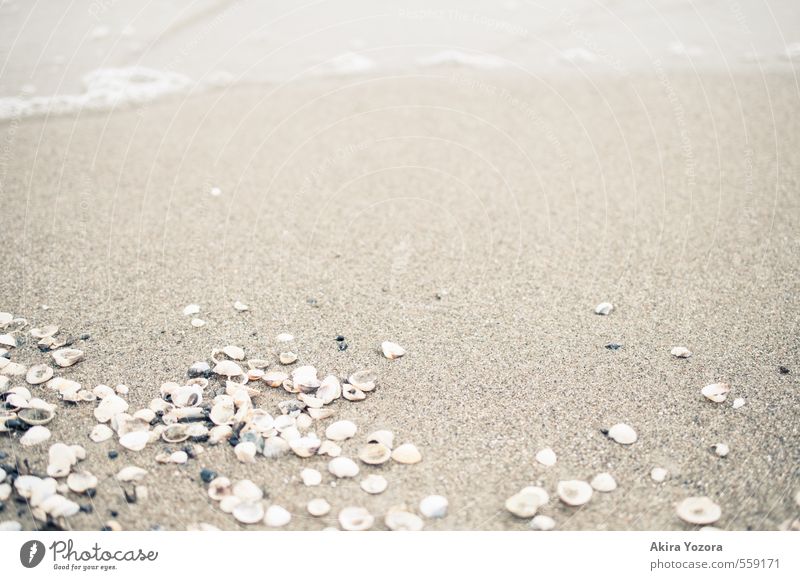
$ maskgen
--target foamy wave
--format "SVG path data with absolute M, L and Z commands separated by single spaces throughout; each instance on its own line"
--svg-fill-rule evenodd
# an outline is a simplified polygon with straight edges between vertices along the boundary
M 425 66 L 456 65 L 487 69 L 494 68 L 501 68 L 507 66 L 506 60 L 487 54 L 473 54 L 455 50 L 447 50 L 418 60 L 419 64 Z
M 50 114 L 55 115 L 84 110 L 102 110 L 134 104 L 149 102 L 164 96 L 189 91 L 195 84 L 191 79 L 178 73 L 156 70 L 143 67 L 130 67 L 126 68 L 107 68 L 95 70 L 85 75 L 82 80 L 86 90 L 80 94 L 71 94 L 47 96 L 0 97 L 0 119 L 21 118 Z

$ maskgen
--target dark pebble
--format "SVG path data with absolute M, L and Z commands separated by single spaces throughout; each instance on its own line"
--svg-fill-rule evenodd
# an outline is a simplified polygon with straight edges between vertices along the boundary
M 81 334 L 79 338 L 84 341 L 89 340 L 90 338 L 90 334 Z
M 790 373 L 790 369 L 784 366 L 778 366 L 780 374 L 788 374 Z
M 610 350 L 614 350 L 615 351 L 620 349 L 623 345 L 616 343 L 610 343 L 605 345 L 605 348 Z
M 112 450 L 108 452 L 108 457 L 113 460 L 117 458 L 119 454 L 116 450 Z
M 233 436 L 228 439 L 229 444 L 233 447 L 234 447 L 239 444 L 240 441 L 238 437 L 234 436 Z
M 6 507 L 4 502 L 0 501 L 0 512 L 2 512 L 5 510 L 5 506 Z
M 338 346 L 338 350 L 341 351 L 343 351 L 347 350 L 348 346 L 349 345 L 345 342 L 340 342 Z
M 109 513 L 112 518 L 117 518 L 119 514 L 118 513 L 116 510 L 109 510 Z
M 0 451 L 0 461 L 5 460 L 8 456 L 8 454 L 6 452 L 2 451 Z
M 82 513 L 92 513 L 93 511 L 93 506 L 90 504 L 84 504 L 79 506 L 81 507 L 79 508 Z
M 205 483 L 209 483 L 217 477 L 217 473 L 212 470 L 207 468 L 203 468 L 200 473 L 201 480 Z
M 100 528 L 100 531 L 107 532 L 108 532 L 112 531 L 110 527 L 108 526 L 104 526 Z
M 337 335 L 335 338 L 336 341 L 341 342 L 345 340 L 345 337 L 341 335 Z
M 86 495 L 91 498 L 95 497 L 97 492 L 96 489 L 93 488 L 86 490 L 85 495 Z

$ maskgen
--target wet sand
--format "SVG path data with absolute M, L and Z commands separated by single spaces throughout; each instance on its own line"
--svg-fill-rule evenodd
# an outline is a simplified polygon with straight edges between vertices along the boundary
M 361 403 L 335 402 L 336 417 L 355 421 L 361 433 L 342 447 L 351 457 L 368 431 L 384 427 L 421 448 L 422 464 L 361 469 L 386 475 L 390 487 L 379 497 L 363 493 L 354 479 L 331 486 L 325 458 L 266 460 L 241 465 L 228 445 L 214 446 L 182 467 L 155 464 L 160 444 L 133 454 L 112 441 L 91 443 L 92 405 L 60 406 L 51 441 L 84 444 L 89 456 L 82 465 L 101 479 L 91 512 L 68 520 L 74 529 L 99 529 L 115 510 L 123 529 L 177 529 L 205 521 L 226 530 L 243 528 L 208 499 L 198 473 L 207 466 L 234 480 L 249 477 L 295 515 L 288 529 L 322 529 L 347 505 L 363 505 L 380 517 L 390 506 L 440 493 L 451 501 L 447 518 L 426 523 L 426 529 L 528 529 L 502 508 L 504 500 L 525 485 L 542 484 L 554 498 L 541 512 L 555 518 L 558 529 L 685 529 L 673 506 L 687 496 L 707 495 L 722 506 L 721 529 L 775 529 L 798 514 L 799 305 L 798 86 L 792 75 L 712 75 L 590 79 L 453 71 L 241 88 L 170 100 L 136 109 L 6 123 L 0 168 L 3 183 L 1 309 L 90 339 L 77 342 L 87 360 L 58 374 L 86 385 L 126 383 L 132 410 L 146 406 L 164 380 L 181 380 L 189 365 L 228 343 L 244 347 L 249 357 L 273 357 L 272 337 L 285 330 L 298 336 L 300 362 L 343 376 L 366 366 L 379 372 L 380 386 Z M 590 479 L 600 471 L 612 472 L 620 487 L 577 510 L 554 499 L 559 479 Z M 113 475 L 127 463 L 146 467 L 150 499 L 129 506 Z M 0 449 L 44 472 L 48 444 L 24 450 L 15 439 L 1 436 Z M 599 431 L 619 421 L 634 426 L 640 441 L 626 448 L 610 441 Z M 732 383 L 731 397 L 719 406 L 703 399 L 699 389 L 717 380 Z M 325 497 L 334 508 L 329 516 L 315 520 L 303 508 L 313 497 Z M 376 350 L 383 339 L 397 341 L 409 354 L 388 362 Z M 200 303 L 207 326 L 193 329 L 181 310 L 188 303 Z M 298 475 L 308 465 L 325 473 L 321 488 L 305 488 Z M 7 505 L 0 517 L 35 525 L 24 506 Z M 547 469 L 533 460 L 541 447 L 553 447 L 559 463 Z M 256 401 L 269 410 L 291 396 L 271 389 Z M 28 345 L 14 359 L 29 365 L 47 358 Z M 670 470 L 668 481 L 656 485 L 648 475 L 656 465 Z M 610 317 L 595 316 L 593 307 L 604 300 L 616 304 Z M 695 352 L 687 361 L 669 356 L 677 344 Z M 709 449 L 721 441 L 732 449 L 724 460 Z M 231 308 L 236 299 L 251 306 L 244 314 Z M 337 350 L 337 334 L 346 336 L 348 350 Z M 736 396 L 748 401 L 740 410 L 730 406 Z

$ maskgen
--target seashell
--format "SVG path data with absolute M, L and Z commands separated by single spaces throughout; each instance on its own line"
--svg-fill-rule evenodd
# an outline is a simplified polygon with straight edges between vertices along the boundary
M 115 392 L 120 395 L 125 395 L 129 394 L 129 387 L 126 385 L 122 384 L 118 384 L 115 388 Z
M 571 506 L 578 506 L 586 504 L 591 498 L 593 493 L 592 487 L 584 481 L 576 480 L 559 481 L 557 488 L 557 493 L 562 502 Z
M 243 441 L 234 447 L 234 452 L 238 460 L 244 463 L 254 463 L 257 450 L 255 443 L 248 441 Z
M 271 371 L 265 373 L 261 380 L 271 387 L 275 388 L 279 387 L 288 379 L 288 375 L 286 373 L 278 371 Z
M 98 398 L 102 399 L 111 394 L 115 394 L 114 390 L 110 388 L 110 387 L 106 385 L 100 384 L 95 387 L 92 391 Z
M 26 431 L 24 435 L 19 440 L 20 444 L 26 447 L 36 445 L 45 441 L 51 437 L 51 433 L 47 428 L 40 425 L 35 425 Z
M 232 495 L 232 488 L 230 480 L 226 477 L 217 477 L 209 483 L 208 492 L 207 492 L 210 498 L 215 501 L 220 501 L 223 499 Z
M 80 505 L 60 495 L 54 495 L 47 498 L 39 507 L 46 513 L 53 518 L 72 517 L 80 511 Z
M 268 360 L 264 359 L 249 359 L 247 362 L 248 368 L 252 370 L 262 370 L 267 368 L 270 364 Z
M 236 506 L 240 503 L 242 503 L 241 499 L 233 495 L 229 495 L 224 497 L 220 500 L 219 507 L 223 512 L 228 513 L 232 513 Z
M 75 472 L 70 474 L 67 478 L 67 485 L 71 491 L 81 494 L 89 490 L 97 487 L 98 481 L 97 477 L 88 472 L 85 471 L 81 472 Z
M 687 348 L 682 346 L 678 346 L 671 349 L 671 355 L 677 358 L 687 358 L 691 357 L 693 353 Z
M 721 517 L 721 508 L 708 497 L 690 497 L 685 499 L 677 506 L 676 510 L 678 517 L 688 523 L 698 525 L 706 525 L 715 523 Z
M 0 394 L 4 393 L 8 390 L 10 382 L 10 381 L 9 377 L 5 376 L 0 376 Z
M 68 475 L 73 465 L 77 463 L 78 459 L 73 449 L 68 445 L 61 443 L 56 443 L 51 445 L 48 451 L 48 461 L 47 472 L 50 477 L 64 477 Z
M 380 494 L 387 488 L 388 484 L 387 480 L 383 476 L 375 474 L 371 474 L 361 480 L 360 485 L 362 490 L 370 494 Z
M 732 405 L 733 409 L 738 409 L 745 405 L 745 399 L 741 398 L 735 398 Z
M 128 410 L 129 406 L 127 402 L 116 394 L 110 394 L 103 397 L 94 411 L 94 415 L 97 421 L 101 423 L 105 423 L 109 421 L 115 416 Z
M 336 457 L 340 456 L 342 451 L 341 447 L 337 444 L 328 440 L 324 440 L 320 446 L 317 452 L 318 455 L 327 455 L 331 457 Z
M 267 510 L 264 518 L 264 522 L 267 526 L 274 527 L 282 527 L 288 524 L 291 519 L 291 513 L 280 505 L 271 505 Z
M 279 437 L 270 437 L 265 440 L 262 452 L 263 455 L 268 458 L 277 458 L 282 456 L 289 452 L 290 448 L 289 444 L 286 440 Z
M 237 521 L 244 524 L 254 524 L 260 522 L 264 517 L 265 512 L 263 503 L 259 501 L 255 502 L 249 502 L 239 501 L 232 511 L 232 514 Z
M 390 360 L 394 360 L 401 357 L 405 355 L 406 353 L 405 349 L 398 344 L 388 341 L 384 341 L 381 345 L 381 349 L 384 357 Z
M 285 352 L 281 352 L 279 355 L 279 362 L 284 365 L 289 365 L 294 363 L 298 360 L 298 356 L 296 353 L 289 351 Z
M 298 429 L 302 430 L 306 430 L 310 429 L 313 423 L 313 419 L 309 415 L 305 414 L 299 414 L 296 419 L 296 425 Z
M 555 528 L 555 520 L 548 516 L 541 515 L 537 515 L 531 520 L 530 524 L 530 528 L 534 530 L 541 531 L 549 531 Z
M 225 376 L 229 378 L 244 375 L 242 368 L 238 364 L 231 360 L 223 360 L 214 365 L 213 372 L 216 374 Z
M 178 407 L 191 407 L 198 406 L 203 401 L 203 389 L 196 385 L 187 385 L 178 388 L 171 394 L 172 402 Z
M 392 508 L 386 514 L 384 520 L 385 525 L 392 531 L 421 531 L 424 526 L 423 520 L 418 516 L 404 509 Z
M 505 503 L 505 508 L 514 515 L 521 518 L 528 518 L 533 516 L 540 507 L 549 501 L 549 496 L 545 490 L 539 487 L 529 486 L 507 499 Z
M 651 470 L 650 476 L 653 481 L 657 483 L 662 483 L 668 477 L 669 473 L 666 469 L 660 467 L 656 467 Z
M 103 424 L 99 424 L 94 427 L 90 433 L 89 437 L 93 442 L 98 443 L 105 441 L 109 439 L 113 436 L 113 431 L 107 425 Z
M 322 498 L 316 498 L 309 501 L 306 507 L 309 514 L 315 517 L 320 517 L 326 515 L 330 512 L 331 508 L 330 504 L 326 500 Z
M 232 423 L 235 415 L 235 409 L 232 402 L 221 402 L 212 406 L 209 416 L 210 420 L 216 425 L 224 425 Z
M 192 316 L 198 314 L 200 311 L 200 306 L 197 304 L 188 304 L 183 310 L 183 315 L 186 316 Z
M 617 484 L 613 476 L 610 473 L 605 472 L 597 474 L 591 481 L 590 484 L 593 489 L 599 492 L 603 492 L 605 493 L 613 491 L 617 488 Z
M 369 370 L 364 370 L 351 374 L 348 379 L 348 383 L 357 389 L 364 392 L 369 392 L 375 389 L 377 379 L 375 373 Z
M 149 409 L 140 409 L 134 413 L 133 417 L 138 420 L 149 424 L 155 420 L 156 414 L 153 410 Z
M 304 365 L 293 370 L 291 375 L 292 383 L 296 386 L 298 390 L 307 393 L 313 393 L 319 388 L 320 382 L 317 376 L 317 372 L 316 368 L 310 365 Z
M 204 327 L 206 323 L 205 320 L 198 318 L 193 318 L 190 322 L 191 326 L 195 328 L 199 328 Z
M 188 460 L 188 455 L 185 451 L 182 450 L 171 453 L 168 457 L 168 462 L 176 464 L 185 464 Z
M 725 457 L 729 454 L 730 450 L 729 446 L 724 443 L 716 443 L 712 447 L 717 456 L 721 457 Z
M 14 320 L 13 314 L 6 312 L 0 312 L 0 328 L 4 328 Z
M 209 444 L 217 444 L 230 438 L 233 433 L 232 427 L 229 425 L 219 425 L 212 428 L 209 432 Z
M 28 425 L 44 425 L 52 421 L 55 415 L 54 411 L 51 409 L 46 409 L 35 407 L 27 407 L 19 410 L 17 414 L 17 418 Z
M 13 520 L 8 520 L 0 522 L 0 531 L 22 531 L 22 525 L 20 522 Z
M 289 441 L 289 445 L 292 451 L 297 455 L 304 458 L 310 457 L 316 453 L 321 443 L 315 436 L 308 436 L 296 438 Z
M 233 485 L 232 490 L 233 495 L 246 502 L 256 502 L 262 500 L 264 495 L 263 490 L 249 479 L 245 479 L 239 481 Z
M 602 302 L 596 306 L 594 310 L 595 314 L 605 316 L 611 313 L 614 307 L 611 303 L 607 302 Z
M 403 464 L 415 464 L 421 461 L 422 457 L 415 445 L 409 443 L 405 443 L 393 450 L 391 456 L 394 461 Z
M 726 383 L 716 383 L 705 386 L 700 392 L 708 399 L 716 403 L 721 403 L 725 401 L 731 389 L 730 385 Z
M 328 404 L 342 396 L 342 390 L 341 383 L 337 377 L 333 375 L 328 375 L 321 382 L 316 392 L 316 397 L 322 400 L 324 404 Z
M 119 442 L 123 447 L 132 451 L 141 451 L 149 441 L 149 437 L 150 435 L 148 431 L 143 431 L 139 430 L 130 432 L 120 437 Z
M 30 333 L 33 338 L 40 339 L 51 337 L 57 333 L 59 329 L 59 327 L 55 325 L 48 325 L 41 328 L 31 328 Z
M 144 469 L 130 464 L 119 471 L 116 476 L 116 480 L 123 482 L 140 481 L 148 472 Z
M 370 465 L 379 465 L 384 463 L 390 459 L 392 454 L 391 449 L 380 443 L 370 443 L 360 448 L 358 455 L 359 459 L 363 462 Z
M 431 495 L 424 498 L 420 501 L 419 508 L 420 513 L 428 518 L 442 518 L 446 516 L 448 508 L 448 500 L 444 497 L 440 495 Z
M 203 361 L 199 361 L 192 364 L 187 371 L 188 378 L 197 378 L 202 377 L 206 378 L 211 376 L 212 372 L 210 366 L 207 362 Z
M 626 424 L 622 423 L 619 423 L 612 426 L 608 431 L 607 436 L 618 443 L 625 445 L 631 444 L 637 441 L 637 435 L 633 428 Z
M 248 311 L 249 307 L 245 304 L 243 302 L 237 301 L 233 304 L 234 309 L 240 312 Z
M 245 354 L 244 350 L 240 347 L 233 345 L 228 345 L 223 348 L 222 351 L 225 355 L 232 359 L 237 360 L 242 360 L 245 358 Z
M 332 409 L 319 409 L 309 408 L 307 410 L 308 414 L 312 419 L 317 420 L 321 420 L 333 417 L 335 415 L 335 411 Z
M 4 334 L 0 336 L 0 344 L 12 348 L 16 348 L 17 344 L 16 338 L 11 334 Z
M 394 436 L 392 432 L 387 430 L 379 430 L 373 432 L 368 435 L 367 440 L 368 443 L 380 443 L 392 450 L 394 442 Z
M 322 400 L 310 395 L 304 393 L 300 393 L 298 396 L 298 400 L 305 404 L 306 408 L 320 408 L 325 404 Z
M 63 367 L 68 367 L 72 366 L 84 358 L 84 351 L 76 349 L 68 348 L 64 348 L 59 350 L 54 351 L 51 355 L 58 366 Z
M 325 436 L 329 439 L 335 441 L 343 441 L 352 437 L 357 433 L 357 427 L 353 422 L 346 420 L 341 420 L 335 422 L 328 426 L 325 432 Z
M 0 357 L 0 366 L 2 375 L 9 376 L 22 376 L 27 374 L 27 368 L 23 365 L 16 362 L 10 361 L 6 358 Z
M 342 386 L 342 395 L 346 400 L 351 401 L 363 401 L 366 397 L 365 393 L 351 384 L 347 383 Z
M 0 483 L 0 501 L 5 502 L 10 497 L 12 492 L 12 488 L 10 484 L 6 483 Z M 2 527 L 0 527 L 0 531 L 2 531 Z
M 305 486 L 318 486 L 322 480 L 322 476 L 320 472 L 314 469 L 306 468 L 301 471 L 301 478 Z
M 557 460 L 557 457 L 554 451 L 550 448 L 544 448 L 537 453 L 535 457 L 536 461 L 545 466 L 550 467 L 556 464 Z
M 53 368 L 45 364 L 38 364 L 29 368 L 26 374 L 26 381 L 32 385 L 37 385 L 46 382 L 52 378 L 54 373 Z
M 332 459 L 328 464 L 328 468 L 329 472 L 338 478 L 346 478 L 355 477 L 359 472 L 359 467 L 354 461 L 346 457 L 340 456 Z
M 366 508 L 358 507 L 345 507 L 339 512 L 338 517 L 339 523 L 344 530 L 351 531 L 364 531 L 372 527 L 374 522 L 374 518 Z

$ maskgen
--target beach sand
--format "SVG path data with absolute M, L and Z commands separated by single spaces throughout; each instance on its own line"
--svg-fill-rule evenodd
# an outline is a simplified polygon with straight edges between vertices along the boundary
M 132 410 L 146 406 L 163 381 L 183 379 L 189 366 L 225 344 L 240 344 L 250 357 L 274 358 L 273 336 L 283 331 L 298 337 L 300 362 L 343 376 L 365 367 L 377 371 L 380 385 L 362 402 L 335 402 L 336 417 L 355 421 L 360 433 L 342 446 L 351 457 L 368 432 L 383 427 L 421 448 L 422 463 L 361 469 L 381 473 L 390 481 L 386 493 L 369 497 L 353 479 L 331 484 L 324 457 L 237 462 L 229 445 L 212 446 L 182 467 L 155 464 L 160 444 L 134 454 L 113 441 L 91 443 L 93 405 L 59 406 L 51 441 L 28 450 L 4 434 L 0 449 L 44 472 L 49 442 L 80 443 L 89 453 L 81 466 L 101 478 L 92 512 L 68 519 L 72 529 L 98 529 L 114 518 L 126 529 L 183 529 L 202 521 L 227 529 L 244 529 L 208 499 L 198 472 L 206 466 L 234 480 L 248 477 L 295 515 L 287 529 L 335 527 L 339 508 L 358 504 L 380 517 L 391 506 L 441 493 L 451 502 L 447 518 L 426 521 L 426 529 L 524 530 L 529 524 L 504 510 L 504 500 L 525 485 L 543 484 L 553 499 L 539 511 L 555 518 L 558 529 L 689 529 L 674 513 L 677 501 L 705 494 L 721 505 L 720 529 L 776 529 L 797 514 L 800 389 L 798 268 L 800 259 L 798 80 L 789 74 L 692 73 L 593 78 L 450 70 L 237 88 L 169 99 L 139 108 L 6 122 L 3 128 L 0 308 L 38 324 L 57 324 L 78 339 L 87 359 L 57 373 L 86 385 L 126 383 Z M 579 508 L 564 506 L 554 494 L 559 479 L 588 479 L 607 470 L 620 486 Z M 113 474 L 129 463 L 148 468 L 149 500 L 128 505 Z M 631 446 L 616 445 L 600 432 L 619 421 L 633 425 L 640 439 Z M 716 405 L 701 396 L 701 387 L 720 380 L 733 385 L 728 402 Z M 324 518 L 308 517 L 303 506 L 314 497 L 325 497 L 334 509 Z M 10 502 L 0 517 L 36 527 L 25 506 Z M 391 362 L 377 352 L 382 340 L 398 341 L 409 353 Z M 323 486 L 308 489 L 298 479 L 303 466 L 323 471 Z M 193 329 L 182 309 L 197 302 L 207 326 Z M 543 446 L 555 449 L 559 463 L 547 469 L 533 459 Z M 271 410 L 289 394 L 268 389 L 256 402 Z M 29 345 L 13 355 L 28 365 L 48 358 Z M 669 479 L 658 485 L 648 475 L 657 465 L 670 471 Z M 604 300 L 616 305 L 610 316 L 596 316 L 593 307 Z M 669 355 L 678 344 L 694 351 L 687 361 Z M 726 459 L 710 451 L 720 441 L 732 448 Z M 333 337 L 344 334 L 350 348 L 340 353 Z M 248 313 L 233 310 L 235 299 L 249 304 Z M 747 401 L 739 410 L 730 405 L 737 396 Z

